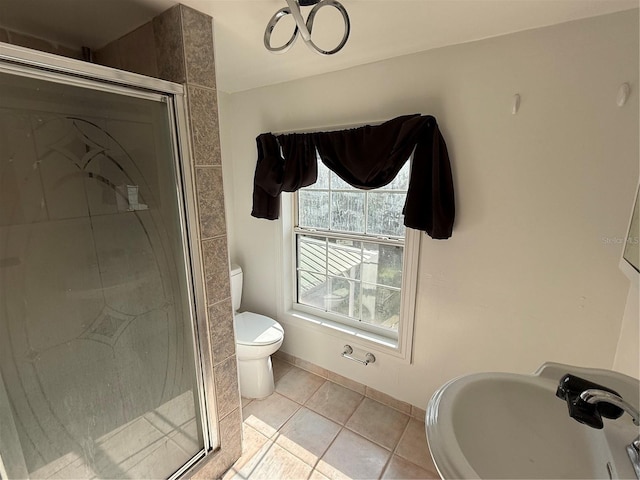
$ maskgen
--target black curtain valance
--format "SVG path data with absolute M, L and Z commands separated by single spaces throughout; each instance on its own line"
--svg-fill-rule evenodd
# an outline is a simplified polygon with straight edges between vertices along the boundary
M 317 152 L 323 163 L 349 184 L 359 189 L 372 189 L 382 187 L 392 181 L 414 151 L 414 155 L 404 211 L 404 226 L 424 231 L 435 239 L 445 239 L 451 236 L 455 213 L 454 193 L 451 169 L 446 145 L 434 117 L 415 114 L 398 117 L 378 125 L 338 131 L 277 135 L 266 133 L 257 136 L 258 159 L 255 172 L 252 216 L 273 220 L 279 217 L 281 192 L 294 192 L 301 188 L 315 183 L 317 179 Z

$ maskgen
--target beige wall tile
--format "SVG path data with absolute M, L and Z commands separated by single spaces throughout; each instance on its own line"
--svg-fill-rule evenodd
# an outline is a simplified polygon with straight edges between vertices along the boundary
M 231 476 L 237 473 L 241 475 L 245 478 L 253 471 L 265 453 L 271 446 L 274 443 L 256 430 L 243 423 L 242 430 L 243 434 L 242 449 L 242 454 L 238 460 L 234 463 Z
M 235 354 L 235 341 L 232 306 L 229 298 L 208 307 L 208 318 L 213 360 L 214 366 L 231 356 Z
M 49 53 L 65 56 L 72 58 L 78 59 L 82 58 L 82 53 L 80 49 L 76 50 L 55 44 L 43 39 L 38 38 L 8 30 L 6 33 L 8 43 Z
M 387 405 L 406 414 L 411 414 L 411 405 L 405 402 L 396 399 L 386 394 L 374 389 L 367 386 L 366 389 L 366 396 L 386 405 Z
M 366 396 L 411 416 L 423 422 L 427 412 L 423 409 L 398 400 L 388 395 L 342 376 L 334 372 L 330 371 L 280 350 L 274 354 L 274 357 L 280 360 L 291 364 L 320 376 L 326 378 L 332 382 Z
M 220 437 L 221 447 L 227 457 L 231 460 L 226 466 L 225 470 L 231 466 L 235 460 L 241 456 L 242 452 L 242 416 L 241 409 L 237 408 L 224 418 L 221 419 L 219 423 Z
M 214 89 L 216 88 L 214 57 L 214 53 L 213 49 L 207 47 L 213 44 L 212 18 L 206 15 L 181 4 L 183 36 L 185 53 L 187 83 L 208 87 Z
M 152 22 L 153 26 L 157 60 L 158 74 L 159 78 L 178 83 L 185 83 L 186 79 L 184 51 L 181 24 L 181 10 L 179 4 L 154 18 Z
M 209 238 L 222 235 L 226 232 L 226 228 L 224 202 L 223 181 L 222 171 L 221 167 L 196 167 L 196 179 L 198 206 L 201 234 L 201 238 Z
M 327 370 L 307 361 L 303 360 L 299 358 L 295 358 L 295 366 L 319 376 L 326 378 L 328 377 L 328 372 Z
M 190 121 L 193 149 L 193 156 L 195 165 L 221 165 L 220 143 L 217 110 L 218 112 L 216 92 L 211 89 L 192 86 L 188 86 L 187 90 L 188 94 L 188 101 L 190 116 Z
M 219 421 L 220 433 L 221 449 L 205 458 L 201 463 L 197 470 L 190 477 L 195 480 L 214 479 L 221 478 L 231 467 L 242 452 L 242 429 L 240 409 L 237 409 Z
M 154 32 L 152 22 L 148 22 L 140 27 L 124 36 L 117 42 L 120 54 L 121 65 L 121 69 L 153 77 L 158 77 L 158 70 L 156 56 L 156 49 Z
M 94 52 L 94 61 L 98 64 L 118 69 L 122 69 L 122 64 L 120 56 L 120 50 L 118 40 L 116 40 L 95 51 Z
M 225 469 L 221 466 L 222 462 L 222 458 L 224 454 L 222 450 L 212 453 L 199 462 L 197 464 L 190 476 L 191 480 L 203 480 L 216 479 L 221 477 L 227 469 Z
M 228 258 L 226 237 L 219 237 L 202 241 L 202 247 L 204 262 L 205 285 L 208 305 L 212 305 L 230 297 L 229 263 Z
M 336 373 L 329 371 L 328 374 L 328 379 L 333 382 L 359 393 L 363 395 L 366 393 L 366 389 L 365 385 L 347 378 Z
M 232 356 L 223 362 L 214 367 L 214 371 L 216 391 L 216 403 L 218 411 L 218 418 L 220 419 L 224 417 L 234 410 L 240 408 L 240 399 L 238 381 L 238 375 L 236 357 Z
M 427 412 L 423 409 L 412 405 L 411 408 L 411 416 L 423 422 L 425 421 L 426 413 Z
M 280 350 L 279 350 L 273 355 L 277 358 L 283 361 L 292 365 L 295 365 L 296 357 Z

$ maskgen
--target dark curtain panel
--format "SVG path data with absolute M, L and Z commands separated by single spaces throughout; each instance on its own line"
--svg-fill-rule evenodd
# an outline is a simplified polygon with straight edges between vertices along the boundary
M 414 151 L 408 192 L 404 210 L 405 226 L 424 231 L 433 238 L 445 239 L 451 236 L 455 213 L 453 182 L 447 149 L 434 117 L 415 114 L 398 117 L 379 125 L 331 132 L 320 132 L 304 134 L 275 135 L 268 133 L 257 136 L 258 158 L 254 180 L 253 206 L 252 215 L 259 218 L 278 219 L 280 210 L 280 192 L 293 192 L 316 181 L 317 177 L 316 150 L 323 163 L 349 184 L 359 189 L 372 189 L 382 187 L 392 181 Z

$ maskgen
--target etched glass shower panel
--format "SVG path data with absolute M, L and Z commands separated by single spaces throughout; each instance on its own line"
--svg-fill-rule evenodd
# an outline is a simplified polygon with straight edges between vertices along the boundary
M 167 478 L 203 449 L 191 320 L 191 302 L 182 235 L 170 119 L 167 103 L 0 73 L 0 384 L 0 408 L 9 408 L 22 457 L 2 458 L 9 471 L 24 472 L 32 478 Z

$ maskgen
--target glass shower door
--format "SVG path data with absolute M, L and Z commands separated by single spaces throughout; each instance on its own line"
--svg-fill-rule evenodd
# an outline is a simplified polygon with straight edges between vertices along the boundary
M 0 449 L 8 477 L 55 478 L 167 478 L 205 448 L 192 320 L 193 305 L 173 141 L 173 125 L 166 97 L 121 94 L 0 72 L 0 422 Z

